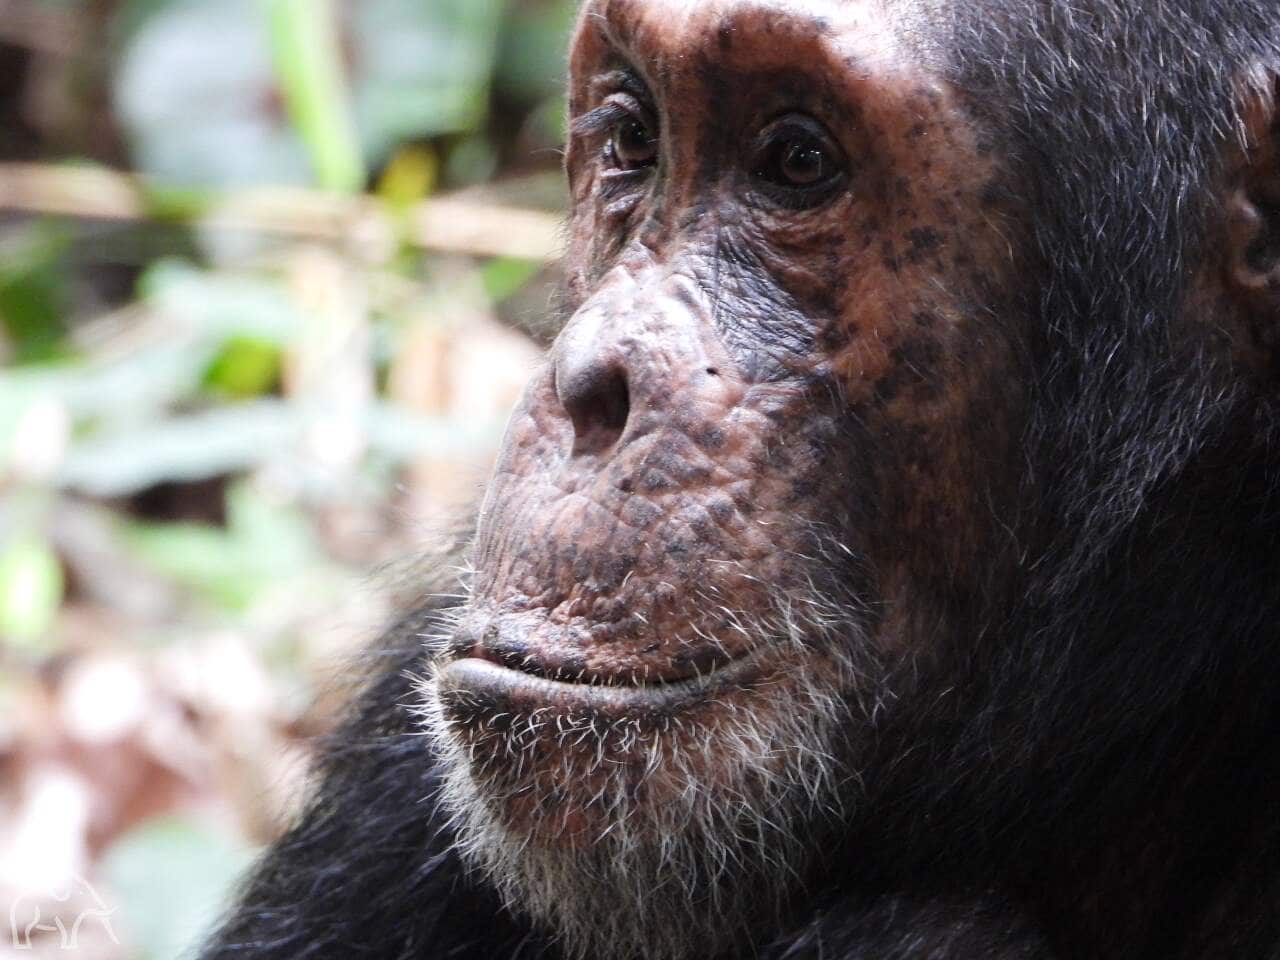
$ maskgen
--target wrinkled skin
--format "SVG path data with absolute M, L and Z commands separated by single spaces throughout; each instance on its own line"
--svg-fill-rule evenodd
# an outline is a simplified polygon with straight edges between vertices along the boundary
M 480 521 L 473 598 L 451 645 L 455 653 L 586 684 L 652 684 L 683 680 L 746 657 L 755 664 L 738 686 L 785 684 L 797 651 L 776 649 L 745 624 L 772 616 L 780 596 L 841 587 L 876 659 L 929 652 L 939 603 L 976 618 L 977 575 L 992 576 L 991 553 L 1003 550 L 991 508 L 1011 470 L 1020 404 L 1014 334 L 991 315 L 992 291 L 1010 286 L 1012 225 L 994 201 L 997 170 L 969 112 L 870 4 L 817 4 L 806 14 L 749 3 L 610 3 L 588 5 L 573 45 L 570 113 L 581 118 L 628 91 L 657 132 L 654 165 L 625 171 L 607 157 L 608 130 L 575 135 L 566 158 L 573 199 L 565 327 L 514 416 Z M 842 177 L 828 196 L 805 210 L 754 171 L 760 135 L 779 117 L 802 113 L 829 130 Z M 563 833 L 563 821 L 512 810 L 521 830 Z M 537 709 L 541 691 L 503 693 L 499 712 Z M 798 653 L 821 661 L 821 646 Z
M 829 0 L 588 0 L 571 41 L 567 171 L 572 200 L 561 332 L 514 415 L 479 517 L 466 602 L 426 601 L 388 641 L 387 662 L 324 762 L 314 806 L 268 857 L 208 956 L 514 957 L 759 958 L 1236 960 L 1280 956 L 1280 409 L 1280 120 L 1280 22 L 1269 0 L 1034 0 Z

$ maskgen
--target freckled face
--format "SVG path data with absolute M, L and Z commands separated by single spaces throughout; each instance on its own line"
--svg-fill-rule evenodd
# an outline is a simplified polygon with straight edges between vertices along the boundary
M 990 148 L 933 66 L 893 33 L 874 3 L 600 0 L 585 7 L 572 45 L 568 169 L 573 202 L 566 288 L 569 320 L 513 417 L 479 524 L 473 592 L 437 676 L 437 696 L 452 735 L 470 746 L 478 778 L 501 777 L 507 825 L 537 834 L 551 795 L 601 792 L 585 761 L 573 782 L 560 775 L 567 750 L 605 751 L 660 803 L 662 778 L 651 775 L 654 743 L 675 751 L 690 733 L 713 738 L 730 717 L 780 710 L 776 693 L 800 676 L 828 678 L 834 696 L 861 697 L 835 663 L 854 655 L 882 665 L 931 652 L 942 613 L 961 617 L 977 586 L 966 580 L 971 558 L 989 549 L 992 491 L 974 480 L 1010 454 L 1020 401 L 1006 386 L 1017 343 L 994 317 L 990 291 L 1006 285 L 1011 254 L 992 182 L 998 173 Z M 631 724 L 637 738 L 609 745 L 547 739 L 540 760 L 495 774 L 485 758 L 511 749 L 512 724 L 534 737 L 536 716 L 591 731 Z M 599 827 L 583 804 L 554 825 L 566 835 Z

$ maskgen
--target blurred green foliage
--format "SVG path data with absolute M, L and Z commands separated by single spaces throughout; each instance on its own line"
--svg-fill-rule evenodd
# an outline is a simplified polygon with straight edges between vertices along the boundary
M 0 247 L 0 320 L 17 364 L 56 360 L 64 348 L 67 329 L 64 316 L 68 303 L 65 269 L 62 260 L 70 247 L 70 239 L 65 230 L 53 223 L 37 223 L 11 233 Z
M 205 630 L 234 630 L 278 670 L 277 652 L 305 647 L 306 627 L 366 572 L 361 559 L 335 555 L 333 527 L 354 512 L 358 531 L 402 495 L 407 471 L 476 457 L 492 444 L 505 410 L 458 408 L 487 384 L 446 382 L 454 356 L 502 342 L 492 328 L 533 328 L 548 304 L 546 264 L 517 258 L 424 252 L 409 242 L 413 211 L 424 198 L 468 187 L 486 203 L 524 203 L 554 212 L 560 196 L 564 47 L 576 4 L 565 0 L 17 0 L 56 27 L 77 27 L 80 45 L 72 55 L 28 55 L 10 35 L 0 40 L 0 68 L 26 71 L 7 104 L 0 89 L 0 154 L 62 166 L 109 166 L 145 177 L 144 217 L 94 221 L 0 213 L 0 694 L 46 680 L 41 666 L 98 644 L 178 643 Z M 240 845 L 202 823 L 174 815 L 145 821 L 106 843 L 100 875 L 125 905 L 132 958 L 172 958 L 205 925 L 244 858 Z M 365 194 L 392 226 L 390 236 L 273 234 L 211 223 L 260 188 L 306 188 L 331 198 Z M 113 583 L 145 590 L 163 583 L 162 602 L 115 600 Z M 481 317 L 487 339 L 466 342 L 455 331 Z M 80 612 L 79 635 L 64 624 L 69 607 Z
M 303 512 L 295 505 L 272 503 L 246 483 L 234 484 L 226 494 L 226 523 L 219 525 L 191 522 L 152 524 L 131 521 L 125 531 L 125 541 L 131 553 L 145 565 L 183 585 L 203 601 L 235 611 L 249 609 L 256 600 L 283 580 L 312 572 L 322 554 Z
M 0 634 L 28 647 L 39 644 L 48 636 L 63 596 L 64 580 L 58 559 L 50 545 L 38 537 L 28 533 L 13 536 L 0 554 Z
M 534 117 L 544 129 L 547 114 L 559 115 L 564 40 L 572 19 L 573 3 L 484 0 L 364 0 L 335 5 L 325 0 L 136 0 L 121 7 L 117 30 L 119 63 L 114 82 L 114 105 L 128 134 L 139 169 L 173 183 L 216 185 L 270 182 L 317 183 L 336 190 L 361 187 L 364 170 L 382 167 L 400 143 L 427 138 L 445 138 L 459 180 L 474 181 L 493 172 L 488 160 L 509 132 L 493 129 L 492 98 L 500 94 L 508 109 L 498 122 Z M 199 123 L 192 123 L 192 108 L 199 109 Z
M 187 955 L 192 942 L 206 930 L 211 917 L 217 916 L 237 875 L 250 861 L 246 851 L 228 842 L 224 835 L 189 819 L 165 817 L 149 821 L 119 838 L 105 858 L 104 872 L 113 890 L 122 897 L 123 927 L 143 957 L 169 960 Z

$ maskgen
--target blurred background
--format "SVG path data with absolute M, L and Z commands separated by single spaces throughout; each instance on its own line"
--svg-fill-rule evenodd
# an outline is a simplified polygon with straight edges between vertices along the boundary
M 450 519 L 466 513 L 488 469 L 503 423 L 547 336 L 560 227 L 563 57 L 574 4 L 548 0 L 0 0 L 0 957 L 81 955 L 106 960 L 179 957 L 210 923 L 239 870 L 285 823 L 305 770 L 310 740 L 333 723 L 349 659 L 420 584 L 414 557 L 449 546 Z

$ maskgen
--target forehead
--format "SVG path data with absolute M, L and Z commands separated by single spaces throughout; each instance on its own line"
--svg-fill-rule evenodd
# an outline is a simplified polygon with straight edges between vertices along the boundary
M 663 71 L 712 63 L 747 70 L 785 69 L 803 65 L 815 69 L 876 71 L 905 65 L 924 66 L 923 17 L 904 0 L 589 0 L 582 9 L 570 64 L 574 73 L 589 69 L 605 49 L 633 57 L 638 68 L 656 68 Z

